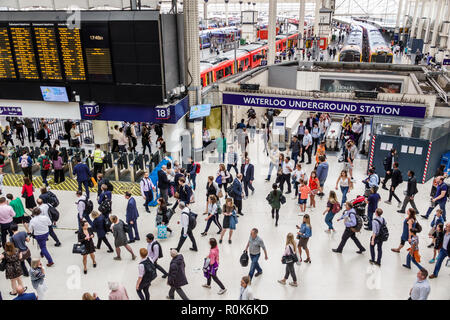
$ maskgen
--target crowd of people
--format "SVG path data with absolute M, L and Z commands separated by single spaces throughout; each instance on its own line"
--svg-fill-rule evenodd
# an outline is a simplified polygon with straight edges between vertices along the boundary
M 203 174 L 202 164 L 190 159 L 185 167 L 167 157 L 158 174 L 157 182 L 152 180 L 147 171 L 140 182 L 140 195 L 144 201 L 144 209 L 150 214 L 150 202 L 157 200 L 155 215 L 158 234 L 148 233 L 142 238 L 139 231 L 142 226 L 136 196 L 127 191 L 123 195 L 126 206 L 125 220 L 121 219 L 113 210 L 113 187 L 100 170 L 96 170 L 97 198 L 91 196 L 87 182 L 92 174 L 80 158 L 73 172 L 77 177 L 79 189 L 76 193 L 76 243 L 72 252 L 80 255 L 84 275 L 89 272 L 88 264 L 97 267 L 96 256 L 104 243 L 108 253 L 115 253 L 114 261 L 123 261 L 122 247 L 128 252 L 132 260 L 138 260 L 136 274 L 136 295 L 143 300 L 149 300 L 151 295 L 149 288 L 159 271 L 167 281 L 168 289 L 167 299 L 174 299 L 176 293 L 183 299 L 189 299 L 183 288 L 188 283 L 185 260 L 182 251 L 185 242 L 189 237 L 192 252 L 199 252 L 197 234 L 207 239 L 209 251 L 204 258 L 203 273 L 205 280 L 204 288 L 210 289 L 213 281 L 219 288 L 218 295 L 224 294 L 230 284 L 222 282 L 220 249 L 228 230 L 227 245 L 233 245 L 233 237 L 240 219 L 248 219 L 246 210 L 255 200 L 247 201 L 263 188 L 255 183 L 256 169 L 248 154 L 250 145 L 257 138 L 252 114 L 238 124 L 236 130 L 238 148 L 226 147 L 223 134 L 220 138 L 225 145 L 216 172 L 208 176 L 206 187 L 197 185 L 197 176 Z M 422 217 L 424 222 L 434 213 L 429 232 L 433 257 L 429 262 L 434 266 L 431 276 L 421 263 L 418 234 L 427 227 L 418 222 L 419 212 L 413 199 L 418 192 L 415 172 L 408 170 L 407 188 L 403 202 L 395 192 L 403 180 L 396 149 L 390 150 L 383 161 L 384 179 L 380 179 L 375 168 L 370 168 L 364 181 L 356 181 L 353 174 L 363 119 L 346 116 L 342 122 L 342 153 L 340 159 L 345 164 L 336 181 L 328 181 L 330 167 L 323 139 L 330 124 L 330 116 L 326 114 L 312 114 L 305 120 L 301 121 L 285 151 L 280 151 L 275 143 L 267 144 L 269 167 L 266 179 L 272 189 L 266 197 L 275 227 L 283 220 L 283 206 L 294 199 L 298 205 L 299 224 L 285 236 L 286 241 L 280 256 L 286 270 L 283 278 L 278 281 L 281 285 L 301 286 L 295 266 L 302 263 L 311 264 L 313 255 L 309 248 L 312 237 L 311 211 L 315 208 L 323 209 L 325 233 L 336 233 L 334 222 L 342 221 L 345 227 L 339 245 L 331 251 L 342 255 L 348 239 L 352 239 L 361 255 L 367 248 L 357 237 L 363 228 L 370 233 L 370 264 L 382 266 L 383 244 L 389 238 L 388 217 L 378 205 L 383 197 L 388 206 L 394 197 L 398 203 L 398 213 L 405 215 L 400 243 L 392 252 L 399 253 L 405 245 L 409 245 L 407 257 L 403 267 L 411 269 L 411 261 L 419 270 L 416 282 L 410 292 L 410 299 L 426 299 L 430 291 L 428 280 L 437 278 L 444 261 L 449 255 L 450 224 L 446 222 L 446 204 L 449 192 L 443 165 L 435 174 L 431 194 L 431 206 Z M 4 250 L 0 266 L 11 283 L 10 294 L 18 300 L 44 299 L 47 291 L 46 278 L 52 275 L 50 270 L 55 263 L 47 244 L 50 236 L 57 247 L 62 246 L 55 231 L 59 216 L 59 199 L 48 187 L 48 182 L 36 191 L 28 171 L 24 170 L 23 185 L 20 198 L 11 193 L 0 195 L 0 215 L 1 239 Z M 239 299 L 243 300 L 256 298 L 250 284 L 264 273 L 259 258 L 269 259 L 269 254 L 260 231 L 255 227 L 250 230 L 249 241 L 241 246 L 250 263 L 248 274 L 241 278 Z M 123 285 L 117 282 L 109 282 L 109 300 L 124 300 L 132 298 Z M 178 245 L 173 248 L 163 248 L 159 240 L 177 230 L 179 234 Z M 356 184 L 364 185 L 365 195 L 357 202 L 348 200 L 348 193 Z M 196 214 L 192 209 L 199 190 L 207 195 L 203 213 Z M 40 250 L 40 258 L 34 258 L 28 244 L 31 239 L 36 240 Z M 171 260 L 168 271 L 157 262 L 167 251 Z M 98 294 L 83 293 L 82 300 L 99 300 Z M 24 285 L 23 277 L 30 277 L 35 294 Z M 46 171 L 47 160 L 42 152 L 41 171 Z M 204 228 L 197 233 L 196 225 L 205 220 Z M 132 243 L 143 244 L 136 253 Z M 380 186 L 389 193 L 382 196 Z M 28 161 L 28 156 L 23 154 L 24 163 Z M 42 262 L 44 258 L 47 262 L 45 269 Z M 175 215 L 179 223 L 172 222 Z M 268 126 L 263 135 L 269 132 Z

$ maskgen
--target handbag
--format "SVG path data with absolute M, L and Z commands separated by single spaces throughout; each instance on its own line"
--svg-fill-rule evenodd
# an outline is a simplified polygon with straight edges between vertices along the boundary
M 205 272 L 205 274 L 208 270 L 210 263 L 210 258 L 206 258 L 204 259 L 203 272 Z
M 224 197 L 223 196 L 223 192 L 221 191 L 219 191 L 218 196 L 220 198 Z
M 74 254 L 78 254 L 85 255 L 87 252 L 85 245 L 80 243 L 77 243 L 73 245 L 73 248 L 72 253 Z
M 285 264 L 294 263 L 298 261 L 298 259 L 297 255 L 293 252 L 291 247 L 289 245 L 289 249 L 291 253 L 290 255 L 284 256 L 282 258 L 282 264 Z

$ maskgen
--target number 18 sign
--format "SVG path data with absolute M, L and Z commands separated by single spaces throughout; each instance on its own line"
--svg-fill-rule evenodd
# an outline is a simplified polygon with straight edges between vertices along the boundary
M 156 112 L 156 119 L 159 120 L 166 120 L 170 119 L 171 114 L 170 111 L 170 106 L 163 106 L 161 107 L 157 107 L 155 108 Z

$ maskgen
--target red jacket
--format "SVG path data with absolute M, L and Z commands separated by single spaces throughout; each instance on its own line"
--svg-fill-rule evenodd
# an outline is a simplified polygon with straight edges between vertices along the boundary
M 34 191 L 33 189 L 33 185 L 32 184 L 28 185 L 24 184 L 22 188 L 22 190 L 21 194 L 24 195 L 26 191 L 27 197 L 28 197 L 32 196 Z

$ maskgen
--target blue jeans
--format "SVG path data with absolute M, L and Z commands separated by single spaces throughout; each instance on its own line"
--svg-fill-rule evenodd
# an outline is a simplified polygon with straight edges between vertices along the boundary
M 48 177 L 49 170 L 44 170 L 40 169 L 42 170 L 40 171 L 43 182 L 47 187 L 49 185 L 47 179 L 47 175 Z
M 133 222 L 133 224 L 131 224 L 128 222 L 130 228 L 128 233 L 130 241 L 132 241 L 136 240 L 136 241 L 140 240 L 139 234 L 138 231 L 137 220 L 132 220 Z M 133 230 L 134 232 L 134 237 L 133 234 Z
M 372 223 L 374 211 L 372 211 L 368 210 L 368 226 L 369 230 L 372 230 Z
M 190 173 L 190 178 L 192 182 L 192 189 L 195 190 L 196 188 L 196 174 L 194 173 L 195 174 Z
M 446 208 L 445 210 L 446 201 L 441 202 L 443 203 L 437 203 L 435 207 L 432 207 L 430 206 L 427 211 L 426 215 L 427 219 L 432 212 L 433 212 L 434 208 L 436 208 L 439 204 L 439 207 L 442 211 L 442 216 L 445 222 L 446 220 Z
M 36 235 L 35 238 L 36 239 L 41 250 L 40 253 L 42 255 L 47 259 L 48 263 L 53 263 L 52 257 L 50 255 L 46 247 L 46 243 L 48 239 L 48 233 L 41 235 Z
M 86 196 L 86 198 L 89 199 L 89 185 L 88 180 L 84 180 L 86 181 L 78 181 L 78 190 L 82 191 L 82 187 L 83 185 L 85 190 Z
M 335 229 L 333 227 L 332 219 L 333 221 L 334 216 L 333 212 L 330 210 L 329 210 L 325 217 L 325 222 L 329 228 L 329 230 Z
M 414 259 L 414 256 L 413 258 L 409 252 L 406 258 L 406 264 L 409 268 L 411 265 L 411 260 L 419 269 L 420 270 L 424 268 Z
M 437 257 L 436 264 L 433 273 L 435 277 L 437 277 L 440 270 L 442 264 L 445 259 L 448 255 L 447 249 L 441 248 Z
M 275 166 L 271 161 L 269 164 L 268 179 L 270 180 L 271 175 L 274 168 L 276 168 L 276 164 Z
M 347 187 L 340 186 L 341 191 L 343 195 L 342 196 L 341 206 L 342 208 L 347 200 L 347 194 L 349 189 L 348 185 Z
M 260 253 L 256 255 L 254 255 L 250 254 L 251 264 L 249 274 L 249 275 L 252 280 L 255 270 L 259 273 L 263 272 L 260 266 L 258 261 L 260 257 Z
M 295 160 L 294 161 L 294 165 L 296 165 L 298 161 L 299 153 L 300 152 L 292 152 L 291 157 L 291 159 Z

